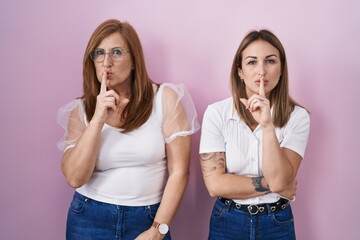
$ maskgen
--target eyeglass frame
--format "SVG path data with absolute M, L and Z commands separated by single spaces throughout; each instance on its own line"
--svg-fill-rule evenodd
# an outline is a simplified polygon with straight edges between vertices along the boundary
M 93 49 L 90 53 L 90 58 L 91 58 L 93 62 L 99 63 L 103 63 L 105 60 L 106 53 L 107 54 L 109 54 L 111 60 L 115 62 L 120 62 L 127 53 L 132 52 L 129 50 L 127 50 L 121 47 L 114 47 L 113 49 L 112 47 L 110 52 L 106 52 L 105 49 L 101 48 L 97 48 Z M 104 52 L 104 59 L 101 61 L 95 61 L 94 56 L 96 50 L 103 50 Z M 119 60 L 114 60 L 113 57 L 113 52 L 115 49 L 119 49 L 123 54 Z

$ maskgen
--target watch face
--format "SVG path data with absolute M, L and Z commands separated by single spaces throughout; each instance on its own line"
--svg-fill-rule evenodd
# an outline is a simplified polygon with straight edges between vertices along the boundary
M 160 233 L 165 235 L 168 231 L 169 229 L 169 228 L 166 224 L 162 223 L 164 224 L 160 224 L 159 227 L 159 231 Z

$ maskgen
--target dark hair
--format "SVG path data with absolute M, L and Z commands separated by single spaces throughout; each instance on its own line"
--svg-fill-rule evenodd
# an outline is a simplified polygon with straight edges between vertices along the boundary
M 83 65 L 83 94 L 82 98 L 84 102 L 86 115 L 89 122 L 92 118 L 95 111 L 97 94 L 99 94 L 101 85 L 97 78 L 94 63 L 90 57 L 91 51 L 97 47 L 104 38 L 116 32 L 119 32 L 125 40 L 129 48 L 134 68 L 132 71 L 131 89 L 129 102 L 122 112 L 121 118 L 124 119 L 122 127 L 123 132 L 129 132 L 143 125 L 149 118 L 152 112 L 154 95 L 153 83 L 148 75 L 145 64 L 144 56 L 140 40 L 135 30 L 129 23 L 120 21 L 115 19 L 110 19 L 100 24 L 95 30 L 91 36 L 84 54 Z

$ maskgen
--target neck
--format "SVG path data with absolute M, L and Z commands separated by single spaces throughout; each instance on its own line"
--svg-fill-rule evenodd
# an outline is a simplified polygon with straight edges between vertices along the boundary
M 120 98 L 127 98 L 130 94 L 131 93 L 130 89 L 130 85 L 126 84 L 122 84 L 117 86 L 114 88 L 110 88 L 113 90 L 118 94 Z

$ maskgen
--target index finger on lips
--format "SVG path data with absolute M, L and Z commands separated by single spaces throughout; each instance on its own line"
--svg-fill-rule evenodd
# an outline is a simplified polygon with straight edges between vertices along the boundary
M 263 77 L 262 76 L 260 79 L 259 91 L 259 95 L 263 97 L 265 97 L 264 81 Z
M 105 71 L 104 72 L 102 76 L 102 79 L 101 84 L 100 93 L 105 93 L 107 90 L 107 75 Z

